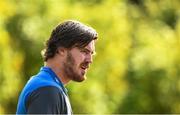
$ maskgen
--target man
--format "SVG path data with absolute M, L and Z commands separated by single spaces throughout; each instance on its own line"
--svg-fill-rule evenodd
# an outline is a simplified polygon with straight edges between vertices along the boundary
M 43 55 L 45 63 L 45 66 L 41 68 L 39 73 L 31 78 L 27 83 L 21 93 L 18 103 L 17 110 L 17 114 L 56 114 L 72 114 L 71 106 L 69 101 L 67 92 L 64 86 L 66 84 L 71 80 L 75 81 L 80 82 L 86 79 L 85 75 L 89 66 L 92 62 L 92 56 L 95 52 L 95 42 L 97 38 L 97 34 L 94 29 L 76 21 L 69 20 L 64 22 L 59 25 L 53 30 L 49 39 L 46 44 L 46 47 Z

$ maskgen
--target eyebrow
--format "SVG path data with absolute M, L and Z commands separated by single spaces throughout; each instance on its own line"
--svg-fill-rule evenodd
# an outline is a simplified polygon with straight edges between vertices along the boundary
M 86 48 L 83 48 L 81 49 L 89 52 L 93 55 L 96 55 L 96 52 L 94 51 L 90 51 L 90 50 Z

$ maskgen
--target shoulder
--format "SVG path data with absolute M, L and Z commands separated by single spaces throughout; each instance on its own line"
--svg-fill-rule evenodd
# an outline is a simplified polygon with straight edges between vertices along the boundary
M 46 101 L 50 100 L 52 102 L 58 102 L 59 99 L 61 99 L 62 101 L 63 97 L 63 92 L 58 88 L 54 86 L 46 86 L 38 88 L 29 94 L 28 99 L 30 102 L 34 100 L 39 99 L 45 102 Z
M 32 92 L 31 93 L 28 97 L 26 102 L 26 106 L 28 113 L 59 113 L 61 111 L 63 111 L 65 106 L 66 106 L 65 103 L 65 99 L 64 95 L 59 88 L 52 86 L 47 86 L 45 87 L 41 87 L 37 89 Z M 60 111 L 58 112 L 56 111 Z
M 36 75 L 31 77 L 26 84 L 24 88 L 24 91 L 28 93 L 25 94 L 28 94 L 35 91 L 35 90 L 37 91 L 41 90 L 44 91 L 42 90 L 48 91 L 57 91 L 57 89 L 57 88 L 62 88 L 51 78 L 53 77 L 48 76 L 50 75 L 44 72 L 41 72 Z M 55 86 L 50 88 L 48 88 L 48 87 L 51 86 Z M 56 90 L 54 90 L 54 88 L 55 87 L 57 87 Z M 47 90 L 46 88 L 47 87 Z

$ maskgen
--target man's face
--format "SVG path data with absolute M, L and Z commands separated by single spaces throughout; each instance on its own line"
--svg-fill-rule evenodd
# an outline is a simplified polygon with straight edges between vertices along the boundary
M 75 81 L 80 82 L 86 79 L 85 73 L 86 75 L 87 70 L 92 62 L 92 57 L 95 51 L 95 44 L 93 39 L 86 47 L 82 48 L 81 49 L 76 47 L 71 49 L 71 50 L 67 52 L 67 56 L 65 61 L 64 64 L 64 71 L 67 77 L 72 80 Z

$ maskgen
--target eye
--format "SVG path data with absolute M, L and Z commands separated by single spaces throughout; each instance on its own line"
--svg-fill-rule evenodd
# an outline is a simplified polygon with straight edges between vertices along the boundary
M 82 49 L 80 50 L 83 54 L 88 55 L 92 53 L 88 50 L 86 49 Z
M 86 54 L 90 53 L 86 50 L 81 50 L 82 53 Z

